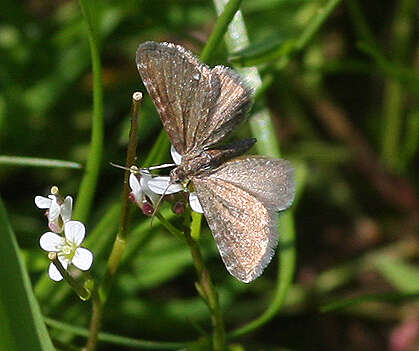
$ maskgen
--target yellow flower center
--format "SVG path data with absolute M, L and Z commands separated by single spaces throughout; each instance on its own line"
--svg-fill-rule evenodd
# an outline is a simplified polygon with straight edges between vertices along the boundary
M 77 244 L 74 243 L 67 240 L 65 240 L 65 244 L 62 246 L 60 251 L 61 255 L 71 262 L 73 257 L 74 257 L 76 249 L 78 248 Z

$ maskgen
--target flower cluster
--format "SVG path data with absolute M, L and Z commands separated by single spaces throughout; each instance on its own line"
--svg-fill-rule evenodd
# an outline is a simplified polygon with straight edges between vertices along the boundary
M 51 187 L 51 193 L 48 197 L 38 196 L 35 197 L 35 203 L 38 208 L 45 209 L 48 220 L 48 225 L 51 231 L 43 234 L 40 239 L 40 245 L 43 250 L 56 253 L 57 258 L 63 269 L 67 270 L 70 264 L 83 271 L 89 270 L 93 262 L 93 253 L 87 249 L 80 246 L 84 239 L 85 235 L 85 227 L 83 223 L 71 219 L 72 215 L 72 210 L 73 200 L 70 195 L 63 199 L 59 196 L 58 187 Z M 51 261 L 48 272 L 50 278 L 55 281 L 59 281 L 64 278 L 57 268 L 54 262 Z
M 129 184 L 131 189 L 130 198 L 135 204 L 141 208 L 146 215 L 152 215 L 154 211 L 154 206 L 158 203 L 159 197 L 158 195 L 168 195 L 187 190 L 182 184 L 174 184 L 170 182 L 170 176 L 157 176 L 153 177 L 148 169 L 139 169 L 133 165 L 130 169 L 131 173 L 129 179 Z M 195 192 L 191 192 L 189 195 L 189 203 L 193 211 L 203 213 L 203 209 Z M 179 165 L 182 160 L 182 156 L 171 146 L 171 154 L 175 165 Z

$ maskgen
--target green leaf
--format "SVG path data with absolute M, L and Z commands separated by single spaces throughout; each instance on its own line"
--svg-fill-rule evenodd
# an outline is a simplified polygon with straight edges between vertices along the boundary
M 294 46 L 295 41 L 291 40 L 286 40 L 286 41 L 279 39 L 268 38 L 265 40 L 257 43 L 253 43 L 241 50 L 235 52 L 230 55 L 230 62 L 238 65 L 247 67 L 257 65 L 271 61 L 276 60 L 282 56 L 286 56 L 293 52 Z
M 139 339 L 135 339 L 121 336 L 113 334 L 100 332 L 98 336 L 98 339 L 103 342 L 123 346 L 127 346 L 131 349 L 139 349 L 162 350 L 166 350 L 179 349 L 186 346 L 186 342 L 158 342 Z M 45 318 L 47 324 L 53 328 L 70 332 L 76 335 L 87 337 L 89 332 L 87 329 L 76 326 L 58 321 L 50 318 Z
M 54 350 L 53 346 L 43 320 L 39 306 L 34 296 L 28 274 L 25 267 L 12 229 L 8 221 L 6 211 L 0 198 L 0 224 L 2 235 L 0 250 L 0 254 L 2 258 L 2 268 L 0 271 L 0 341 L 1 339 L 0 350 L 10 351 L 17 350 Z
M 320 307 L 320 312 L 329 312 L 364 303 L 371 302 L 387 302 L 396 304 L 397 303 L 406 302 L 419 299 L 419 293 L 383 293 L 381 294 L 371 294 L 354 297 L 355 298 L 341 299 L 327 304 Z
M 293 218 L 293 214 L 290 210 L 281 215 L 279 221 L 279 225 L 282 233 L 280 239 L 279 248 L 280 254 L 279 274 L 272 303 L 267 308 L 260 316 L 247 324 L 231 332 L 228 337 L 232 338 L 246 334 L 255 329 L 259 328 L 273 318 L 283 305 L 294 276 L 296 256 L 295 239 L 296 235 Z M 268 109 L 261 109 L 250 118 L 250 127 L 253 135 L 257 137 L 258 141 L 257 146 L 259 153 L 273 157 L 280 157 L 279 144 L 275 135 L 273 123 L 270 115 Z M 232 52 L 240 50 L 249 45 L 246 27 L 239 11 L 229 26 L 229 30 L 226 34 L 225 38 L 228 49 Z M 261 78 L 256 68 L 243 68 L 238 71 L 248 81 L 249 85 L 256 90 L 261 86 Z M 217 11 L 221 12 L 225 4 L 225 0 L 214 0 Z
M 82 168 L 81 164 L 74 162 L 66 161 L 62 160 L 48 159 L 30 157 L 8 156 L 0 156 L 0 164 L 8 165 L 23 166 L 45 167 L 64 168 L 69 168 L 78 169 Z
M 409 264 L 398 258 L 390 257 L 386 255 L 381 258 L 376 260 L 374 264 L 376 268 L 386 280 L 401 292 L 419 292 L 419 271 L 417 265 L 413 265 Z

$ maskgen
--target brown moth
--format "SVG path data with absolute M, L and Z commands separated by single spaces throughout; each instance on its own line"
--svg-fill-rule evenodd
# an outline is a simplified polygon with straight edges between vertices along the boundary
M 171 183 L 181 183 L 187 180 L 192 182 L 227 270 L 235 277 L 243 282 L 250 282 L 262 274 L 263 270 L 271 260 L 278 242 L 277 212 L 284 210 L 292 204 L 295 194 L 294 170 L 288 161 L 259 156 L 241 156 L 255 143 L 256 139 L 245 139 L 226 146 L 215 146 L 221 141 L 244 119 L 251 105 L 251 91 L 235 71 L 223 66 L 217 66 L 212 69 L 198 60 L 191 52 L 178 45 L 167 43 L 146 42 L 139 46 L 136 56 L 137 67 L 145 86 L 157 109 L 174 148 L 182 156 L 181 163 L 170 172 Z

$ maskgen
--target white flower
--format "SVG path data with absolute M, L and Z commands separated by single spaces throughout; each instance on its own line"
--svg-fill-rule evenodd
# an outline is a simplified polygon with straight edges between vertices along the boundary
M 143 189 L 147 189 L 156 194 L 163 195 L 171 194 L 179 192 L 184 190 L 183 184 L 170 184 L 170 176 L 162 176 L 152 177 L 149 174 L 149 178 L 144 179 Z M 189 200 L 192 210 L 196 212 L 203 213 L 202 207 L 197 196 L 195 192 L 192 192 L 189 196 Z M 182 160 L 182 155 L 179 154 L 172 145 L 171 148 L 171 155 L 173 160 L 176 165 L 180 164 Z M 133 187 L 130 182 L 131 189 L 134 190 Z M 144 176 L 140 179 L 143 180 Z
M 61 263 L 64 269 L 67 269 L 70 264 L 72 264 L 79 269 L 85 271 L 91 267 L 93 260 L 93 255 L 91 251 L 80 246 L 84 239 L 85 235 L 85 228 L 84 224 L 78 221 L 67 221 L 64 225 L 64 231 L 65 237 L 52 232 L 47 232 L 42 235 L 40 239 L 40 245 L 43 250 L 50 252 L 56 252 L 60 263 Z M 55 281 L 59 281 L 63 279 L 61 274 L 53 263 L 51 261 L 48 274 L 50 278 Z
M 48 225 L 51 230 L 56 233 L 61 233 L 63 229 L 63 225 L 70 220 L 71 220 L 73 200 L 71 196 L 67 196 L 63 202 L 60 197 L 56 195 L 53 186 L 52 190 L 52 194 L 48 195 L 48 197 L 38 196 L 35 197 L 35 203 L 38 208 L 47 210 L 48 218 Z
M 147 201 L 146 196 L 150 199 L 153 204 L 158 202 L 158 197 L 155 193 L 150 190 L 148 186 L 148 182 L 152 179 L 152 176 L 148 170 L 137 170 L 134 168 L 130 175 L 129 180 L 129 184 L 132 191 L 131 194 L 133 200 L 137 205 L 141 207 Z
M 189 202 L 192 210 L 199 213 L 203 214 L 203 210 L 197 195 L 196 192 L 191 192 L 189 196 Z
M 177 152 L 173 145 L 171 145 L 171 151 L 170 149 L 171 155 L 173 160 L 176 165 L 180 165 L 182 160 L 182 155 Z
M 176 193 L 184 190 L 183 186 L 180 184 L 174 183 L 176 184 L 170 184 L 170 177 L 168 176 L 157 176 L 147 181 L 147 185 L 150 190 L 154 193 L 160 195 L 166 194 L 165 195 Z

